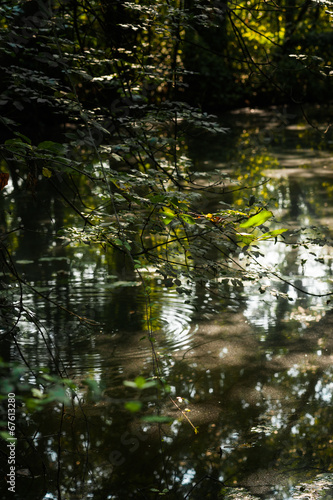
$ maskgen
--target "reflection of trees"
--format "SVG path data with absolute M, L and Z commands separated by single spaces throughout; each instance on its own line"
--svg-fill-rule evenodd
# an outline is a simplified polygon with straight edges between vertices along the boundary
M 171 360 L 166 361 L 173 397 L 178 396 L 188 399 L 183 405 L 191 410 L 188 414 L 194 424 L 200 428 L 197 436 L 185 420 L 162 426 L 140 423 L 137 415 L 134 420 L 122 407 L 122 398 L 133 398 L 133 393 L 121 391 L 116 366 L 110 375 L 106 400 L 98 403 L 86 403 L 81 407 L 65 409 L 60 438 L 61 463 L 60 487 L 65 498 L 74 486 L 83 496 L 92 491 L 95 499 L 103 499 L 112 494 L 119 498 L 138 498 L 141 491 L 147 499 L 159 497 L 149 488 L 168 488 L 173 498 L 183 498 L 192 489 L 190 498 L 215 498 L 222 487 L 221 480 L 228 486 L 244 486 L 254 493 L 279 497 L 276 488 L 292 476 L 300 481 L 318 472 L 331 470 L 331 439 L 333 428 L 330 414 L 331 394 L 329 388 L 333 384 L 330 356 L 333 345 L 329 335 L 333 321 L 331 313 L 318 323 L 315 330 L 311 327 L 299 334 L 285 339 L 285 351 L 266 357 L 265 345 L 271 345 L 268 339 L 263 347 L 260 335 L 241 323 L 235 313 L 223 314 L 211 321 L 201 322 L 191 348 L 183 352 L 176 352 Z M 28 461 L 36 477 L 41 473 L 44 461 L 46 468 L 43 473 L 51 485 L 56 483 L 59 415 L 53 409 L 47 420 L 37 415 L 29 420 L 30 434 L 37 432 L 33 447 L 22 449 L 22 466 Z M 178 416 L 172 404 L 149 397 L 150 404 L 162 405 L 161 410 L 164 415 Z M 127 358 L 124 350 L 122 364 L 126 372 L 133 360 L 132 355 Z M 315 355 L 319 342 L 323 355 Z M 136 370 L 146 361 L 137 359 Z M 220 445 L 222 449 L 221 459 L 219 455 Z
M 71 223 L 78 223 L 78 217 L 73 216 L 72 208 L 61 198 L 57 190 L 52 190 L 45 179 L 39 180 L 38 189 L 29 190 L 26 184 L 14 191 L 2 204 L 1 216 L 4 220 L 3 225 L 9 231 L 20 226 L 21 230 L 12 232 L 4 242 L 15 259 L 18 275 L 23 274 L 22 289 L 17 286 L 17 302 L 21 292 L 24 309 L 19 310 L 23 320 L 21 327 L 20 344 L 32 365 L 46 365 L 55 368 L 50 358 L 51 351 L 61 365 L 59 357 L 65 351 L 68 357 L 67 362 L 71 365 L 77 355 L 76 346 L 80 335 L 80 347 L 91 353 L 90 333 L 85 328 L 84 321 L 81 327 L 74 323 L 74 317 L 69 312 L 98 322 L 103 321 L 108 325 L 108 331 L 118 330 L 124 328 L 135 331 L 141 327 L 142 317 L 142 299 L 137 288 L 112 287 L 114 282 L 133 279 L 133 269 L 130 273 L 120 252 L 104 256 L 92 247 L 83 247 L 81 259 L 76 256 L 77 249 L 62 245 L 57 233 L 59 229 Z M 75 201 L 76 193 L 65 180 L 61 179 L 59 185 L 65 197 Z M 88 189 L 78 181 L 81 193 Z M 1 265 L 1 271 L 8 272 L 8 267 Z M 33 288 L 24 285 L 24 283 L 31 283 Z M 54 307 L 57 302 L 62 308 Z M 26 335 L 30 339 L 25 342 Z M 34 344 L 30 341 L 34 336 Z
M 88 374 L 100 381 L 105 397 L 96 404 L 87 402 L 79 409 L 68 408 L 59 423 L 60 412 L 50 407 L 43 416 L 36 415 L 21 424 L 22 435 L 29 434 L 22 448 L 20 466 L 31 470 L 35 476 L 32 498 L 51 490 L 67 498 L 75 490 L 84 497 L 90 492 L 97 499 L 113 495 L 119 498 L 158 497 L 150 488 L 169 489 L 173 498 L 183 498 L 191 491 L 190 498 L 216 498 L 224 482 L 228 486 L 243 485 L 257 492 L 255 485 L 260 483 L 267 495 L 279 483 L 273 469 L 286 475 L 309 474 L 310 469 L 330 470 L 329 436 L 333 435 L 326 389 L 333 381 L 327 358 L 332 349 L 325 337 L 329 332 L 329 316 L 314 330 L 299 331 L 297 322 L 287 321 L 292 306 L 282 299 L 276 300 L 268 330 L 262 337 L 245 326 L 240 307 L 234 304 L 240 299 L 232 285 L 225 282 L 225 297 L 208 304 L 207 299 L 212 289 L 205 288 L 197 281 L 196 297 L 187 298 L 197 311 L 198 332 L 187 340 L 192 346 L 186 353 L 176 352 L 164 366 L 174 395 L 188 399 L 189 416 L 199 430 L 197 437 L 184 420 L 171 426 L 143 425 L 123 410 L 123 399 L 137 397 L 123 391 L 122 380 L 150 370 L 150 356 L 140 342 L 144 311 L 142 294 L 134 287 L 112 287 L 113 282 L 131 279 L 122 254 L 97 255 L 94 248 L 84 247 L 79 261 L 75 250 L 65 247 L 52 248 L 56 229 L 44 219 L 56 211 L 59 226 L 68 220 L 68 211 L 54 198 L 30 204 L 30 199 L 22 197 L 16 204 L 17 213 L 24 213 L 24 226 L 28 230 L 17 239 L 16 258 L 34 260 L 35 264 L 23 268 L 27 278 L 36 284 L 49 287 L 50 297 L 68 309 L 106 325 L 101 335 L 98 326 L 89 331 L 82 325 L 75 327 L 67 313 L 35 297 L 33 305 L 38 314 L 40 327 L 46 336 L 47 343 L 60 367 L 78 378 Z M 301 204 L 310 215 L 323 213 L 322 205 L 312 198 L 322 184 L 288 178 L 274 193 L 279 203 L 278 208 L 291 210 L 285 220 L 299 222 Z M 54 365 L 40 331 L 37 327 L 18 339 L 30 365 Z M 297 251 L 286 252 L 280 267 L 282 273 L 298 275 Z M 151 279 L 151 295 L 154 302 L 154 329 L 158 330 L 162 296 Z M 178 414 L 168 400 L 160 402 L 162 413 L 176 418 Z M 40 266 L 37 261 L 46 255 L 63 258 Z M 260 176 L 257 169 L 260 162 L 252 161 L 249 176 Z M 233 312 L 215 316 L 215 311 L 227 311 L 234 293 Z M 289 285 L 280 281 L 278 291 L 288 295 Z M 163 334 L 156 332 L 157 343 L 163 348 Z M 148 411 L 155 410 L 158 405 L 152 397 Z M 320 357 L 315 356 L 319 341 L 324 354 Z M 270 304 L 258 301 L 258 308 L 270 309 Z M 214 314 L 212 321 L 203 321 L 203 314 Z M 304 297 L 302 304 L 305 308 L 311 305 L 310 298 Z M 305 289 L 302 277 L 293 284 Z M 205 254 L 194 263 L 201 264 L 209 257 Z M 41 234 L 40 240 L 30 238 L 36 234 Z M 31 478 L 22 481 L 23 489 Z M 209 258 L 217 259 L 212 251 Z

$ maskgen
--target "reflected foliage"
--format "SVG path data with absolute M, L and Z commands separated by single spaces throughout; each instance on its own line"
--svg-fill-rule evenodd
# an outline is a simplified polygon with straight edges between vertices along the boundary
M 1 129 L 0 218 L 0 312 L 2 404 L 8 392 L 17 392 L 19 459 L 17 470 L 18 496 L 54 498 L 188 498 L 275 495 L 294 494 L 294 485 L 310 489 L 310 481 L 329 481 L 332 427 L 329 417 L 332 377 L 329 361 L 332 348 L 328 332 L 332 242 L 323 199 L 332 202 L 331 182 L 325 173 L 305 185 L 316 155 L 326 163 L 331 152 L 330 127 L 319 125 L 309 113 L 291 116 L 286 108 L 256 115 L 254 125 L 235 111 L 221 123 L 208 109 L 236 103 L 271 101 L 277 88 L 281 100 L 314 98 L 314 80 L 325 95 L 329 72 L 330 46 L 319 42 L 328 39 L 329 18 L 320 4 L 239 4 L 208 2 L 54 2 L 14 0 L 0 6 L 0 65 L 4 74 L 0 84 Z M 303 151 L 307 159 L 276 187 L 274 180 L 283 165 L 293 168 L 293 150 Z M 7 456 L 4 442 L 0 459 L 5 470 Z M 309 27 L 313 12 L 318 22 L 315 28 Z M 286 130 L 299 130 L 291 139 Z

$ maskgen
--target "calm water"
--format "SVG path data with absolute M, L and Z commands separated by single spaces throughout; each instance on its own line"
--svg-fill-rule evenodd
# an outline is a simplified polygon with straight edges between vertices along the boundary
M 17 498 L 40 499 L 149 499 L 162 498 L 179 499 L 226 498 L 297 499 L 309 491 L 303 483 L 314 481 L 313 490 L 321 491 L 321 498 L 333 498 L 332 445 L 333 427 L 332 306 L 327 295 L 332 289 L 333 168 L 332 135 L 322 124 L 316 132 L 301 117 L 284 112 L 235 112 L 224 119 L 231 128 L 229 135 L 190 141 L 187 152 L 197 170 L 211 171 L 212 179 L 220 172 L 229 174 L 248 186 L 258 185 L 258 189 L 247 189 L 245 196 L 259 196 L 270 202 L 278 223 L 290 230 L 286 238 L 296 245 L 268 242 L 261 245 L 262 255 L 248 266 L 260 266 L 263 277 L 260 290 L 249 282 L 240 288 L 225 280 L 225 298 L 194 286 L 185 298 L 171 289 L 162 288 L 159 276 L 153 276 L 154 326 L 158 356 L 173 399 L 199 432 L 195 434 L 191 425 L 167 396 L 161 398 L 153 389 L 138 391 L 123 385 L 123 380 L 132 380 L 140 374 L 147 378 L 153 373 L 152 354 L 144 332 L 144 300 L 142 291 L 122 261 L 111 261 L 101 252 L 88 246 L 74 247 L 53 243 L 56 230 L 63 224 L 73 223 L 65 208 L 55 198 L 47 202 L 47 216 L 39 204 L 9 191 L 5 200 L 7 226 L 22 223 L 27 229 L 17 238 L 15 256 L 19 269 L 33 286 L 67 309 L 87 318 L 89 322 L 82 322 L 28 291 L 27 312 L 22 316 L 16 345 L 2 340 L 3 358 L 22 362 L 19 349 L 31 367 L 58 367 L 61 373 L 77 382 L 79 398 L 62 412 L 60 405 L 50 405 L 36 415 L 21 411 L 20 436 L 18 444 Z M 142 417 L 157 414 L 174 418 L 169 424 L 145 422 Z M 142 409 L 134 415 L 124 407 L 125 402 L 141 399 Z M 86 377 L 96 382 L 95 399 L 80 382 Z M 236 191 L 223 199 L 241 204 L 245 192 Z M 267 271 L 276 269 L 284 280 L 268 277 Z M 327 237 L 327 246 L 314 245 L 316 238 Z M 218 206 L 219 199 L 211 199 L 203 209 Z M 245 265 L 245 257 L 240 253 L 239 262 Z

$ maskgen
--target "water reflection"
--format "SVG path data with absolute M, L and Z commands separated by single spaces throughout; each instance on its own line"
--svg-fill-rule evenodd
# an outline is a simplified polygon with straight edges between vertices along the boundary
M 329 177 L 313 178 L 307 165 L 319 154 L 315 147 L 321 147 L 321 159 L 330 167 L 323 143 L 314 141 L 307 126 L 283 128 L 280 116 L 274 121 L 263 113 L 260 134 L 256 131 L 259 123 L 248 122 L 239 115 L 232 117 L 241 122 L 241 133 L 233 138 L 236 152 L 222 143 L 203 148 L 209 155 L 207 169 L 232 162 L 235 177 L 245 170 L 257 185 L 268 175 L 263 157 L 276 169 L 271 181 L 258 187 L 258 194 L 274 205 L 276 216 L 290 231 L 286 237 L 293 240 L 294 248 L 281 242 L 264 242 L 248 265 L 261 269 L 263 280 L 258 284 L 246 283 L 238 290 L 227 277 L 223 282 L 227 299 L 216 295 L 213 289 L 194 286 L 186 296 L 179 295 L 173 288 L 161 288 L 160 277 L 150 274 L 154 334 L 161 367 L 171 389 L 170 395 L 200 431 L 197 435 L 167 395 L 163 397 L 152 389 L 140 392 L 124 386 L 122 381 L 153 374 L 151 348 L 145 338 L 145 299 L 141 289 L 118 256 L 113 260 L 87 246 L 73 248 L 62 246 L 53 247 L 54 229 L 34 211 L 30 236 L 27 232 L 17 241 L 16 254 L 28 282 L 55 302 L 46 302 L 31 292 L 27 306 L 36 313 L 36 323 L 21 318 L 17 342 L 30 366 L 58 366 L 62 373 L 80 383 L 86 376 L 96 381 L 101 391 L 100 397 L 94 400 L 83 385 L 79 388 L 80 401 L 63 409 L 51 404 L 43 413 L 30 415 L 23 412 L 24 432 L 28 428 L 32 441 L 20 440 L 20 471 L 19 488 L 25 498 L 120 498 L 160 498 L 164 490 L 166 498 L 217 498 L 232 492 L 242 499 L 247 491 L 255 498 L 283 500 L 295 497 L 296 485 L 332 469 L 332 337 L 333 315 L 324 295 L 331 292 L 332 270 L 330 213 L 333 208 Z M 173 423 L 160 425 L 142 421 L 140 417 L 156 415 L 171 416 Z M 135 416 L 125 409 L 124 402 L 140 400 L 143 407 Z M 202 152 L 190 148 L 196 163 L 201 164 Z M 315 245 L 318 235 L 326 235 L 327 246 Z M 19 359 L 15 345 L 10 345 L 12 359 Z M 310 227 L 305 233 L 296 232 L 300 225 Z M 244 251 L 238 257 L 244 266 L 247 257 Z M 37 234 L 41 237 L 40 242 L 26 240 Z M 68 315 L 73 310 L 83 320 Z M 270 272 L 281 273 L 282 281 Z M 68 216 L 61 206 L 64 222 Z M 55 303 L 60 303 L 64 309 L 55 308 Z M 299 169 L 289 176 L 296 164 Z M 37 233 L 40 223 L 44 229 Z

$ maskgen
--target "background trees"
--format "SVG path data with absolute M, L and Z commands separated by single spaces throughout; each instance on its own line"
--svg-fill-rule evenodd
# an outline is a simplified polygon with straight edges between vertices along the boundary
M 327 76 L 331 70 L 331 20 L 320 3 L 306 2 L 253 2 L 208 3 L 192 2 L 191 7 L 200 11 L 207 24 L 201 22 L 198 27 L 195 23 L 187 33 L 185 49 L 186 68 L 195 72 L 190 78 L 190 94 L 193 101 L 214 109 L 247 104 L 258 105 L 276 104 L 284 102 L 295 102 L 299 103 L 311 101 L 318 102 L 318 95 L 316 89 L 320 88 L 321 102 L 326 102 L 329 97 L 330 80 Z M 213 27 L 209 22 L 213 16 Z

